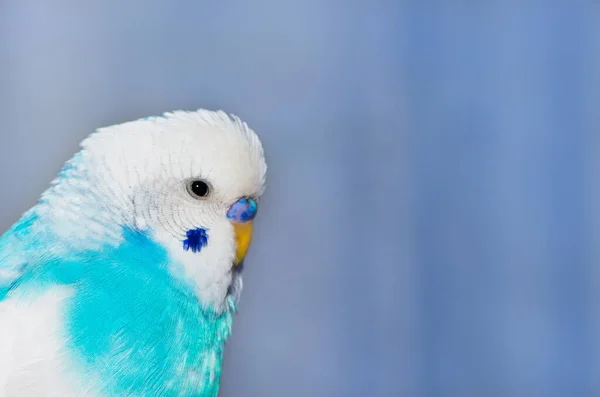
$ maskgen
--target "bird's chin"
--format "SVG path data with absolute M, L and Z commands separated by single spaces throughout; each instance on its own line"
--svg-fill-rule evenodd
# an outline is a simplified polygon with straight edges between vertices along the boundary
M 232 273 L 235 274 L 240 274 L 243 272 L 244 264 L 244 260 L 243 260 L 238 264 L 233 264 L 232 269 Z

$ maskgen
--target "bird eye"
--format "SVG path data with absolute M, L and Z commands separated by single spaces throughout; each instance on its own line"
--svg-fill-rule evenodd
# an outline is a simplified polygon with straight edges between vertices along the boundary
M 191 195 L 196 198 L 200 198 L 208 196 L 210 190 L 208 184 L 205 182 L 201 180 L 194 180 L 190 182 L 188 186 L 188 190 Z

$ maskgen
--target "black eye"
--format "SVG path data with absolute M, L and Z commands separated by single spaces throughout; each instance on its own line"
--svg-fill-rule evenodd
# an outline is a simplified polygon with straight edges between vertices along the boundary
M 204 197 L 208 196 L 209 192 L 209 187 L 207 183 L 203 181 L 199 180 L 193 180 L 195 181 L 191 181 L 188 188 L 192 196 L 200 197 Z

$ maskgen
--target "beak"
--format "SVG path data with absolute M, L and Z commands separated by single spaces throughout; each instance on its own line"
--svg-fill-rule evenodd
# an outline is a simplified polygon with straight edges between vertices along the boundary
M 239 265 L 245 257 L 250 245 L 252 237 L 253 223 L 252 221 L 242 223 L 233 223 L 234 231 L 235 235 L 236 249 L 236 254 L 234 262 L 234 266 Z
M 239 265 L 243 260 L 249 248 L 252 238 L 253 220 L 257 212 L 257 204 L 255 200 L 247 197 L 243 197 L 233 204 L 229 209 L 227 213 L 227 217 L 233 225 L 235 237 L 236 249 L 236 253 L 234 261 L 234 266 Z

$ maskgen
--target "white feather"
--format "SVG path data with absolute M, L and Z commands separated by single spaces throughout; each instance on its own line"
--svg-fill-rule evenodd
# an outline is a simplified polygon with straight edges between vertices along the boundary
M 63 365 L 61 358 L 62 341 L 60 337 L 63 333 L 60 318 L 60 313 L 64 299 L 70 296 L 70 291 L 65 287 L 51 289 L 33 299 L 21 299 L 15 297 L 0 301 L 0 353 L 3 357 L 0 361 L 0 397 L 80 397 L 92 396 L 77 385 L 76 379 L 70 379 L 67 371 L 62 371 Z
M 232 276 L 232 262 L 235 256 L 235 246 L 232 226 L 226 217 L 227 209 L 242 196 L 259 198 L 264 190 L 266 167 L 262 146 L 255 133 L 237 118 L 224 113 L 200 110 L 196 112 L 178 112 L 100 129 L 82 142 L 82 149 L 67 165 L 61 176 L 56 179 L 33 210 L 43 221 L 34 223 L 35 235 L 50 234 L 59 238 L 61 243 L 51 248 L 55 257 L 67 251 L 99 248 L 108 244 L 116 246 L 122 241 L 121 226 L 150 231 L 166 248 L 173 259 L 183 264 L 185 275 L 194 285 L 200 301 L 219 311 L 225 307 L 230 286 L 237 300 L 242 284 L 239 275 Z M 38 296 L 24 299 L 10 295 L 0 303 L 0 397 L 64 396 L 96 396 L 94 391 L 85 390 L 63 370 L 61 350 L 64 336 L 61 319 L 62 304 L 71 292 L 67 287 L 56 287 Z M 5 249 L 0 256 L 0 286 L 15 278 L 27 259 L 27 255 L 9 250 L 20 245 L 6 239 Z M 198 253 L 183 250 L 182 244 L 186 231 L 198 227 L 207 228 L 209 237 L 208 245 Z M 188 193 L 186 183 L 197 177 L 209 182 L 212 191 L 208 198 L 199 200 Z
M 45 217 L 53 232 L 69 242 L 68 249 L 94 248 L 109 244 L 118 245 L 121 241 L 121 224 L 139 229 L 151 229 L 160 243 L 168 248 L 173 258 L 182 262 L 187 276 L 195 283 L 200 301 L 219 310 L 225 306 L 225 299 L 232 279 L 231 265 L 235 255 L 235 248 L 232 225 L 226 218 L 227 208 L 241 197 L 248 196 L 259 198 L 264 190 L 266 167 L 262 145 L 254 132 L 238 118 L 221 112 L 201 110 L 194 112 L 177 112 L 100 129 L 82 142 L 82 151 L 71 160 L 69 170 L 54 182 L 54 186 L 43 194 L 42 201 L 36 208 L 37 213 Z M 182 250 L 182 242 L 186 237 L 186 231 L 197 227 L 208 228 L 209 244 L 199 253 Z M 201 201 L 191 197 L 187 191 L 185 183 L 194 178 L 204 179 L 211 184 L 211 195 Z

